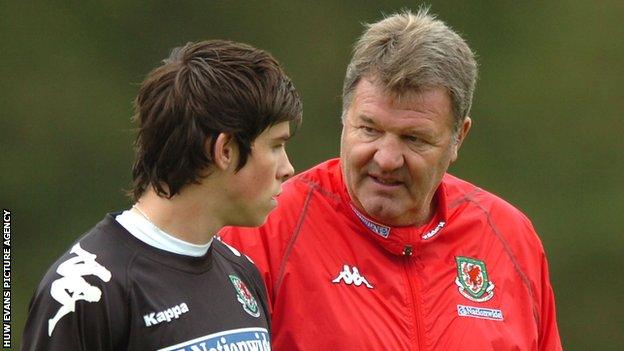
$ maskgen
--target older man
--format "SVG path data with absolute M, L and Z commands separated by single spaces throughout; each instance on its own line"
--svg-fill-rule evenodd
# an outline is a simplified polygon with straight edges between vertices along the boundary
M 464 39 L 424 10 L 415 15 L 406 11 L 370 25 L 358 42 L 346 74 L 343 91 L 343 124 L 340 159 L 329 160 L 295 177 L 284 185 L 278 208 L 260 229 L 224 228 L 221 237 L 250 256 L 260 268 L 267 285 L 272 311 L 274 350 L 561 350 L 555 315 L 555 309 L 544 250 L 529 220 L 519 211 L 496 196 L 446 173 L 471 127 L 470 111 L 477 71 L 474 56 Z

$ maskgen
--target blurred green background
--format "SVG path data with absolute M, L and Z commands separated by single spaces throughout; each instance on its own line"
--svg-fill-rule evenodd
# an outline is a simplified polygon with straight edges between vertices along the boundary
M 362 31 L 362 25 L 404 8 L 418 9 L 419 2 L 385 1 L 217 1 L 152 2 L 124 1 L 88 2 L 0 2 L 0 167 L 0 206 L 12 210 L 13 254 L 13 344 L 18 347 L 31 293 L 49 265 L 80 235 L 109 212 L 130 206 L 121 189 L 129 187 L 132 150 L 131 102 L 144 76 L 176 45 L 209 38 L 225 38 L 249 43 L 271 52 L 282 62 L 304 99 L 304 126 L 288 147 L 297 171 L 338 154 L 341 83 L 353 42 Z M 624 236 L 624 114 L 624 1 L 456 1 L 431 2 L 432 11 L 464 36 L 479 56 L 480 74 L 473 109 L 473 127 L 451 172 L 507 199 L 528 214 L 540 234 L 549 256 L 552 280 L 557 298 L 559 326 L 565 350 L 621 350 L 624 343 Z

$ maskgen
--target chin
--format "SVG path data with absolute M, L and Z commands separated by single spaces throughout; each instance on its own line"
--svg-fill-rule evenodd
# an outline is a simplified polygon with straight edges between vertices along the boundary
M 374 218 L 377 221 L 383 224 L 391 225 L 394 221 L 399 213 L 396 208 L 394 208 L 392 201 L 388 199 L 384 199 L 384 201 L 372 201 L 366 204 L 362 204 L 367 214 Z
M 266 221 L 268 217 L 269 212 L 265 212 L 264 214 L 259 214 L 253 218 L 251 218 L 250 217 L 249 222 L 246 226 L 253 227 L 258 227 L 264 224 Z
M 262 225 L 266 221 L 267 216 L 262 216 L 259 214 L 253 214 L 247 213 L 246 215 L 242 215 L 237 218 L 234 218 L 231 222 L 226 224 L 227 226 L 248 227 L 257 227 Z

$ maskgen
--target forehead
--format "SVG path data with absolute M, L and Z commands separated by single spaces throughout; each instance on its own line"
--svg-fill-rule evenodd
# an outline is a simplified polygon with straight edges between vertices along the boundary
M 270 126 L 261 133 L 256 139 L 288 139 L 290 136 L 290 121 L 283 121 Z
M 377 84 L 367 79 L 362 79 L 356 87 L 349 113 L 353 118 L 360 118 L 371 119 L 376 122 L 405 124 L 420 123 L 452 126 L 453 120 L 450 97 L 446 89 L 439 87 L 416 92 L 397 94 L 387 91 Z

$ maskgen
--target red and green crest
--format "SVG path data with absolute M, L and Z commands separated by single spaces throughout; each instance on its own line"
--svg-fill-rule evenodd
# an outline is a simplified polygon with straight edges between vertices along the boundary
M 229 278 L 236 290 L 237 294 L 237 299 L 242 305 L 244 310 L 249 314 L 254 317 L 259 317 L 260 313 L 258 305 L 255 299 L 249 290 L 241 279 L 235 275 L 229 275 Z
M 490 300 L 493 296 L 494 285 L 489 279 L 485 263 L 482 261 L 477 259 L 466 257 L 456 256 L 457 270 L 457 277 L 455 281 L 462 295 L 470 300 L 478 302 L 484 302 Z

